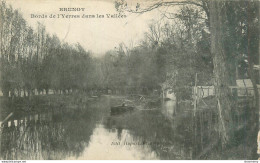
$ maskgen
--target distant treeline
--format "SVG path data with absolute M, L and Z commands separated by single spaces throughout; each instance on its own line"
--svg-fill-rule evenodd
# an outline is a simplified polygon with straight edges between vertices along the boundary
M 178 98 L 187 99 L 191 99 L 191 90 L 194 85 L 213 85 L 214 80 L 213 71 L 213 57 L 211 53 L 211 45 L 209 24 L 209 20 L 201 8 L 187 5 L 180 8 L 174 15 L 174 19 L 161 19 L 150 23 L 144 36 L 138 45 L 121 43 L 116 48 L 105 53 L 103 57 L 97 58 L 93 57 L 91 52 L 87 51 L 78 43 L 72 45 L 60 40 L 57 36 L 48 34 L 43 24 L 38 23 L 36 29 L 30 27 L 20 13 L 8 6 L 5 2 L 1 2 L 0 7 L 0 55 L 1 59 L 0 72 L 1 78 L 0 83 L 3 94 L 7 97 L 21 96 L 21 91 L 27 96 L 33 95 L 35 90 L 48 93 L 49 89 L 55 92 L 64 93 L 76 91 L 93 92 L 108 90 L 123 93 L 150 93 L 154 91 L 160 93 L 160 90 L 169 88 L 173 89 Z M 228 72 L 232 84 L 235 84 L 235 79 L 240 78 L 248 78 L 247 70 L 248 66 L 247 61 L 248 54 L 247 53 L 248 48 L 245 47 L 248 36 L 247 11 L 247 6 L 242 3 L 232 3 L 226 5 L 237 12 L 227 13 L 227 20 L 223 29 L 225 32 L 224 43 L 227 56 L 226 60 L 230 68 Z M 257 59 L 258 39 L 258 35 L 255 35 L 259 27 L 255 24 L 250 25 L 252 41 L 249 46 L 253 55 L 253 59 Z M 257 17 L 257 13 L 252 13 L 252 19 Z M 257 11 L 255 8 L 251 11 Z
M 116 48 L 107 52 L 102 58 L 95 58 L 79 44 L 73 45 L 67 43 L 60 40 L 57 36 L 48 34 L 44 25 L 39 23 L 35 29 L 29 26 L 18 10 L 14 10 L 3 1 L 0 6 L 1 18 L 0 30 L 1 38 L 0 42 L 1 52 L 1 80 L 0 82 L 3 95 L 7 97 L 24 96 L 29 96 L 35 94 L 35 90 L 48 94 L 49 90 L 53 90 L 56 93 L 65 93 L 75 91 L 83 91 L 85 92 L 110 89 L 122 93 L 150 93 L 155 90 L 160 91 L 162 87 L 172 87 L 179 88 L 183 93 L 187 86 L 192 86 L 194 83 L 195 72 L 200 72 L 208 75 L 203 75 L 207 82 L 210 77 L 212 72 L 212 65 L 208 47 L 209 41 L 209 34 L 198 27 L 191 29 L 184 28 L 176 26 L 168 22 L 154 22 L 149 25 L 149 29 L 144 38 L 139 45 L 130 47 L 122 43 Z M 192 38 L 197 41 L 194 42 L 188 41 Z M 181 21 L 177 21 L 181 24 L 186 24 Z
M 62 41 L 55 35 L 51 36 L 46 31 L 45 26 L 39 23 L 35 30 L 31 27 L 30 27 L 22 16 L 17 10 L 13 10 L 12 7 L 8 7 L 6 3 L 1 1 L 0 10 L 0 26 L 1 38 L 0 43 L 1 51 L 1 80 L 0 82 L 2 91 L 4 96 L 14 96 L 14 92 L 18 92 L 18 96 L 21 96 L 21 91 L 28 96 L 34 93 L 35 88 L 39 92 L 46 91 L 48 94 L 49 89 L 65 91 L 71 89 L 80 89 L 90 87 L 95 82 L 92 80 L 86 80 L 93 78 L 90 72 L 93 66 L 93 60 L 91 57 L 89 52 L 85 51 L 80 44 L 72 45 Z
M 118 50 L 108 52 L 102 59 L 96 59 L 91 56 L 90 52 L 86 51 L 80 44 L 72 45 L 62 41 L 56 35 L 50 35 L 46 32 L 45 25 L 38 23 L 36 30 L 29 26 L 18 10 L 14 10 L 3 1 L 0 6 L 0 18 L 1 22 L 0 26 L 1 38 L 0 43 L 1 51 L 1 63 L 0 67 L 1 77 L 1 90 L 4 96 L 9 97 L 21 96 L 25 97 L 35 94 L 35 90 L 48 94 L 50 89 L 57 93 L 62 93 L 75 91 L 83 91 L 87 92 L 92 90 L 109 89 L 123 91 L 130 88 L 137 89 L 136 87 L 146 87 L 153 88 L 158 87 L 158 83 L 162 81 L 160 69 L 153 63 L 159 63 L 162 58 L 152 58 L 134 54 L 129 57 L 125 56 L 122 45 Z

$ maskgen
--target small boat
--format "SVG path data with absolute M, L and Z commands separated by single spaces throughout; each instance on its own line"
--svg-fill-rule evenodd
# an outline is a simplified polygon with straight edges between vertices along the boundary
M 164 101 L 170 101 L 171 99 L 166 97 L 165 99 L 164 97 Z
M 111 112 L 112 114 L 117 113 L 122 113 L 134 110 L 134 107 L 132 106 L 119 105 L 121 106 L 117 106 L 111 107 Z
M 96 99 L 99 97 L 97 96 L 92 96 L 89 98 Z

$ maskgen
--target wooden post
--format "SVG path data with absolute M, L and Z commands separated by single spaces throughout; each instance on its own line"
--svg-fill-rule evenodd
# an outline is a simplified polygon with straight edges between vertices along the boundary
M 197 85 L 197 74 L 196 72 L 195 78 L 195 82 L 194 95 L 194 116 L 195 116 L 197 108 L 197 96 L 198 92 Z
M 8 121 L 8 120 L 12 115 L 13 117 L 13 112 L 12 112 L 2 121 L 2 125 L 3 124 Z
M 257 150 L 257 154 L 260 154 L 260 118 L 259 113 L 260 115 L 259 111 L 260 113 L 260 104 L 258 104 L 259 106 L 257 107 L 259 107 L 257 111 L 259 112 L 257 113 L 259 122 L 258 123 L 258 129 L 259 131 L 258 130 L 257 143 L 258 145 Z M 258 63 L 260 66 L 260 38 L 258 42 L 259 43 L 258 48 L 259 48 L 258 51 Z M 258 2 L 258 9 L 259 19 L 260 17 L 260 2 Z M 260 77 L 260 70 L 258 70 L 258 77 Z M 260 21 L 258 19 L 258 25 L 260 25 Z M 260 96 L 257 98 L 259 98 L 258 101 L 259 99 L 258 103 L 260 100 Z M 260 82 L 258 78 L 258 84 L 260 84 L 259 82 Z M 260 33 L 260 27 L 258 32 Z M 259 89 L 257 87 L 257 89 L 259 93 Z

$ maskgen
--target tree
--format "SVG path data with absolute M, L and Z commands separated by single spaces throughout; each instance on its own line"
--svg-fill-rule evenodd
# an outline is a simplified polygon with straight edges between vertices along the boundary
M 210 50 L 213 60 L 214 69 L 213 73 L 214 77 L 214 83 L 216 94 L 217 107 L 219 112 L 219 117 L 221 126 L 222 140 L 223 144 L 227 144 L 228 140 L 231 138 L 233 133 L 232 128 L 233 124 L 232 119 L 231 112 L 233 101 L 228 87 L 235 84 L 235 66 L 232 62 L 237 62 L 238 56 L 243 54 L 242 50 L 237 48 L 246 45 L 236 40 L 244 39 L 248 41 L 252 38 L 252 36 L 245 39 L 248 34 L 242 34 L 253 26 L 252 21 L 247 24 L 241 19 L 250 9 L 244 4 L 252 4 L 253 6 L 257 3 L 248 1 L 246 2 L 240 1 L 236 2 L 226 1 L 219 1 L 215 0 L 211 1 L 205 0 L 194 1 L 194 0 L 179 1 L 175 0 L 163 2 L 163 1 L 154 2 L 147 7 L 143 7 L 139 3 L 135 6 L 129 6 L 126 0 L 119 0 L 121 1 L 116 1 L 115 6 L 120 13 L 125 11 L 140 14 L 154 10 L 158 8 L 162 8 L 162 15 L 170 19 L 173 14 L 167 12 L 168 7 L 177 6 L 191 6 L 202 9 L 200 16 L 204 19 L 205 23 L 209 28 L 210 34 Z M 185 23 L 189 35 L 191 30 L 191 14 L 184 14 L 193 11 L 191 10 L 182 10 L 184 13 L 182 19 Z M 254 76 L 251 72 L 251 79 L 252 79 L 255 91 L 255 97 L 259 97 L 254 79 Z M 241 27 L 245 29 L 239 32 L 236 30 Z M 229 8 L 234 10 L 233 14 L 229 12 Z M 191 36 L 189 36 L 187 40 L 191 40 Z M 253 16 L 251 20 L 258 17 Z M 240 38 L 236 38 L 233 36 L 240 36 Z M 254 8 L 250 11 L 256 11 Z M 193 17 L 196 13 L 192 13 Z M 256 46 L 256 43 L 251 44 Z
M 0 85 L 5 97 L 12 97 L 12 100 L 16 96 L 21 96 L 21 89 L 24 93 L 24 97 L 34 95 L 36 89 L 39 94 L 45 91 L 47 94 L 49 89 L 53 89 L 62 92 L 68 92 L 72 89 L 84 90 L 89 87 L 88 83 L 95 83 L 89 79 L 92 79 L 93 75 L 90 70 L 92 58 L 90 57 L 90 53 L 85 50 L 80 44 L 72 45 L 65 42 L 62 43 L 57 36 L 51 36 L 47 33 L 44 25 L 39 23 L 35 29 L 28 26 L 18 10 L 14 10 L 6 5 L 3 0 L 0 5 L 0 32 L 1 38 L 0 38 L 1 76 Z

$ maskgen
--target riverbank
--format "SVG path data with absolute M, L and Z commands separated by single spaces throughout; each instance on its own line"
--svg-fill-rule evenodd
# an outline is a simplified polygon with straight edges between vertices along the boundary
M 0 115 L 1 121 L 5 117 L 12 112 L 29 113 L 38 112 L 42 112 L 47 111 L 53 109 L 64 109 L 64 110 L 68 108 L 71 109 L 77 109 L 80 105 L 85 106 L 83 105 L 95 100 L 98 97 L 91 97 L 81 94 L 82 95 L 73 94 L 61 95 L 57 94 L 53 94 L 51 95 L 43 95 L 31 96 L 29 100 L 29 98 L 17 98 L 13 99 L 13 100 L 2 97 L 0 97 L 0 106 L 1 117 Z
M 0 106 L 1 117 L 0 115 L 1 120 L 5 118 L 6 116 L 12 112 L 28 113 L 41 112 L 42 112 L 54 109 L 57 110 L 61 109 L 62 110 L 70 109 L 71 110 L 83 109 L 88 105 L 95 102 L 96 101 L 102 97 L 109 96 L 110 98 L 111 106 L 121 105 L 124 101 L 129 101 L 127 95 L 107 95 L 105 94 L 97 96 L 91 96 L 87 94 L 79 93 L 73 93 L 69 94 L 59 94 L 39 95 L 31 96 L 30 98 L 18 97 L 17 97 L 13 99 L 8 98 L 0 97 Z M 147 96 L 146 95 L 146 100 L 149 101 L 154 101 L 154 99 L 159 99 L 159 97 Z
M 203 130 L 208 131 L 210 128 L 212 131 L 211 135 L 210 133 L 207 138 L 202 139 L 210 141 L 203 147 L 195 158 L 196 159 L 203 159 L 207 160 L 208 159 L 213 160 L 224 159 L 228 160 L 233 159 L 243 159 L 241 160 L 250 159 L 257 159 L 256 151 L 257 149 L 257 144 L 255 138 L 258 131 L 254 129 L 256 124 L 254 120 L 250 118 L 250 110 L 255 109 L 250 106 L 250 101 L 247 101 L 239 99 L 236 103 L 236 107 L 232 108 L 233 114 L 231 121 L 233 122 L 232 131 L 234 133 L 225 146 L 222 146 L 221 137 L 220 133 L 222 128 L 218 125 L 220 120 L 217 105 L 217 101 L 213 98 L 206 98 L 198 104 L 197 119 L 197 126 L 204 122 Z M 208 110 L 212 110 L 211 117 L 204 113 Z M 211 123 L 205 122 L 203 121 L 210 119 Z

